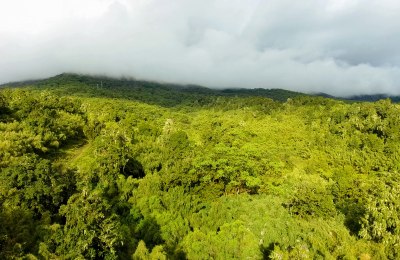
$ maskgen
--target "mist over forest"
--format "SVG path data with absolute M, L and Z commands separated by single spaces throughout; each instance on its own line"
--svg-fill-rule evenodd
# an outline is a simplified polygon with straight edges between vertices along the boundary
M 0 2 L 0 259 L 105 259 L 109 260 L 220 259 L 346 259 L 351 260 L 400 259 L 400 2 L 395 0 L 312 0 L 302 1 L 280 0 L 15 0 Z
M 400 35 L 399 3 L 393 0 L 349 1 L 338 0 L 295 2 L 289 0 L 249 1 L 203 0 L 173 0 L 166 2 L 158 0 L 87 0 L 83 2 L 78 0 L 40 0 L 36 1 L 14 0 L 0 2 L 0 84 L 9 82 L 50 77 L 65 72 L 106 75 L 112 77 L 134 77 L 138 79 L 185 84 L 194 84 L 215 88 L 277 88 L 306 93 L 325 93 L 336 96 L 383 94 L 400 95 Z

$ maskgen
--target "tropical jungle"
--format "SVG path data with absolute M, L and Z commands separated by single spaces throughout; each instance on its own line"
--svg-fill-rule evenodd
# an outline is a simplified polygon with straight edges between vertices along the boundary
M 400 259 L 400 105 L 387 99 L 371 102 L 340 99 L 274 89 L 229 89 L 215 90 L 198 86 L 186 86 L 145 81 L 73 74 L 62 74 L 48 79 L 8 84 L 0 88 L 0 259 L 364 259 Z

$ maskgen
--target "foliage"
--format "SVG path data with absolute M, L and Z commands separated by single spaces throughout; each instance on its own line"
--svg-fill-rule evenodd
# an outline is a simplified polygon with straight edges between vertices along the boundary
M 115 80 L 110 78 L 65 74 L 53 78 L 35 82 L 24 88 L 0 90 L 0 259 L 253 259 L 396 259 L 400 257 L 400 181 L 400 125 L 399 106 L 387 100 L 370 103 L 348 103 L 327 98 L 307 96 L 279 90 L 219 90 L 145 82 L 128 79 Z

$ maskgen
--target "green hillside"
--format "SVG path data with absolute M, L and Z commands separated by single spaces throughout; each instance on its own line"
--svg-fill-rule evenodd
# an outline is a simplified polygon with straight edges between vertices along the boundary
M 389 100 L 375 102 L 353 103 L 281 90 L 210 89 L 196 86 L 185 86 L 70 74 L 63 74 L 53 78 L 26 83 L 13 84 L 0 90 L 0 259 L 400 259 L 400 107 Z
M 257 96 L 270 98 L 279 101 L 285 101 L 289 98 L 300 96 L 305 96 L 306 94 L 279 89 L 222 89 L 218 90 L 194 85 L 182 85 L 162 83 L 147 81 L 141 81 L 133 79 L 119 79 L 102 76 L 91 76 L 66 73 L 47 79 L 31 81 L 16 82 L 3 85 L 3 87 L 27 87 L 31 86 L 52 91 L 60 95 L 70 95 L 73 93 L 78 96 L 93 97 L 103 97 L 125 99 L 140 101 L 147 103 L 170 107 L 181 105 L 191 105 L 200 103 L 202 105 L 210 103 L 214 97 L 244 97 Z

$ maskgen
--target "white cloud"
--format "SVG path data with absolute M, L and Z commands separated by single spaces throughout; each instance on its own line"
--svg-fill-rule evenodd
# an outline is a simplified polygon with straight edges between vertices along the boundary
M 169 0 L 127 0 L 123 1 L 105 0 L 72 1 L 50 0 L 30 1 L 26 0 L 0 1 L 0 82 L 45 77 L 64 72 L 75 72 L 124 76 L 172 82 L 201 84 L 212 87 L 251 87 L 282 88 L 301 91 L 324 92 L 337 95 L 386 92 L 392 94 L 400 94 L 400 54 L 398 50 L 400 43 L 400 2 L 388 0 L 372 0 L 367 2 L 355 0 L 303 1 L 275 0 L 266 1 L 256 0 Z

